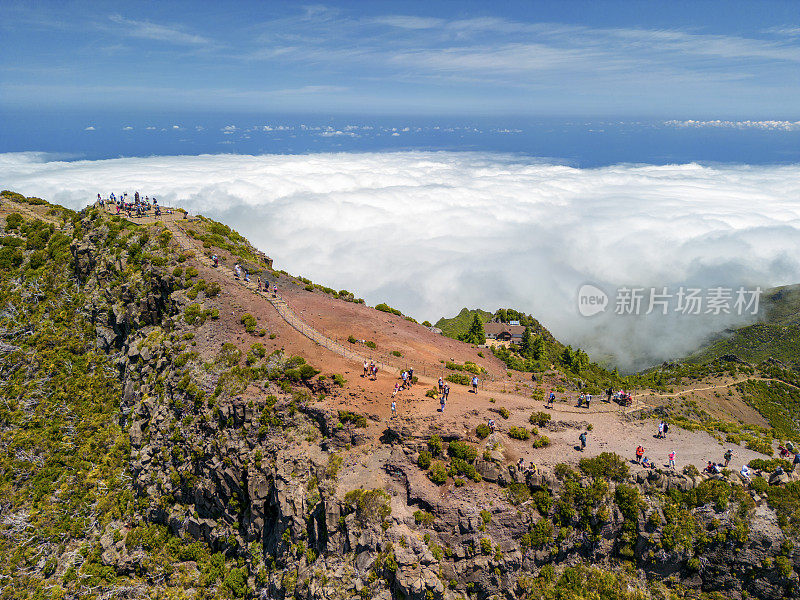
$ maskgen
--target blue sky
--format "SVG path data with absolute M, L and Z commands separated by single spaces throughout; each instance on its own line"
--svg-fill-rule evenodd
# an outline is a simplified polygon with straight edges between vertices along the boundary
M 800 9 L 792 2 L 487 2 L 341 2 L 315 5 L 269 2 L 7 2 L 0 5 L 0 32 L 4 46 L 0 58 L 0 109 L 54 113 L 69 109 L 144 113 L 192 111 L 448 115 L 626 116 L 697 119 L 798 119 L 800 91 Z

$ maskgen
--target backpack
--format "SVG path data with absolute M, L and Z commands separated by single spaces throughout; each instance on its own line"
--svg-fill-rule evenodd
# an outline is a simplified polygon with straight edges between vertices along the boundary
M 664 423 L 663 429 L 664 433 L 667 433 L 669 431 L 669 427 L 667 423 Z

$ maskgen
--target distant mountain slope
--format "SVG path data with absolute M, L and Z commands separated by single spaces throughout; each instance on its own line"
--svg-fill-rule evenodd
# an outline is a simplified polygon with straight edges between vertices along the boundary
M 467 333 L 476 313 L 485 324 L 493 317 L 493 313 L 479 309 L 469 309 L 465 307 L 455 317 L 449 318 L 442 317 L 436 322 L 435 327 L 440 328 L 445 336 L 457 339 L 461 335 Z
M 713 342 L 689 356 L 686 361 L 690 363 L 705 363 L 721 357 L 730 355 L 751 363 L 759 363 L 770 358 L 777 360 L 796 371 L 800 371 L 800 285 L 791 285 L 767 290 L 762 294 L 761 301 L 764 311 L 763 321 L 731 331 L 724 337 Z

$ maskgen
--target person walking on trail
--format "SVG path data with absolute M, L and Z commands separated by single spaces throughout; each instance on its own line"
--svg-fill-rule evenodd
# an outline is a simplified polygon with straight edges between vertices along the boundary
M 587 432 L 585 431 L 580 434 L 579 438 L 580 444 L 580 450 L 583 451 L 585 450 L 587 443 Z
M 578 400 L 578 407 L 582 407 L 583 403 L 584 403 L 585 395 L 584 393 L 581 393 Z
M 728 467 L 729 464 L 733 456 L 733 453 L 731 449 L 728 449 L 724 454 L 724 467 Z
M 472 377 L 472 381 L 473 393 L 477 394 L 478 385 L 479 381 L 477 376 Z
M 443 393 L 443 397 L 445 401 L 449 398 L 450 388 L 449 384 L 446 383 L 444 387 Z
M 549 394 L 547 403 L 548 407 L 552 408 L 555 400 L 555 394 L 553 390 L 551 390 Z
M 216 268 L 218 268 L 219 264 L 219 259 L 217 255 L 215 253 L 212 257 L 213 266 Z
M 274 285 L 273 288 L 273 297 L 277 297 L 278 295 L 278 290 L 277 285 Z
M 495 423 L 494 419 L 489 419 L 488 421 L 488 425 L 490 429 L 492 434 L 496 433 L 495 432 Z
M 644 448 L 640 445 L 639 445 L 636 450 L 636 462 L 640 464 L 644 454 Z
M 590 407 L 590 403 L 592 399 L 592 395 L 590 394 L 586 394 L 585 399 L 586 408 L 588 408 Z
M 446 402 L 446 395 L 442 394 L 440 398 L 440 412 L 444 413 Z
M 368 363 L 366 359 L 363 364 L 363 377 L 366 378 L 368 374 Z
M 439 377 L 438 382 L 439 393 L 441 394 L 443 390 L 444 386 L 444 381 L 442 377 Z
M 661 440 L 664 436 L 664 422 L 660 421 L 658 426 L 658 430 L 657 437 Z
M 378 366 L 373 364 L 372 369 L 373 380 L 377 381 L 378 367 Z
M 673 469 L 674 471 L 675 467 L 675 458 L 676 454 L 674 450 L 668 454 L 669 463 L 669 467 Z
M 392 400 L 391 405 L 391 411 L 392 417 L 393 419 L 396 415 L 396 401 L 394 400 Z
M 408 382 L 410 387 L 413 383 L 412 378 L 413 380 L 413 374 L 414 370 L 412 366 L 408 371 Z
M 662 435 L 665 440 L 666 438 L 666 434 L 668 433 L 669 429 L 669 424 L 665 421 L 663 424 L 663 430 Z
M 394 388 L 392 395 L 393 399 L 396 396 L 400 388 L 399 383 L 396 382 Z

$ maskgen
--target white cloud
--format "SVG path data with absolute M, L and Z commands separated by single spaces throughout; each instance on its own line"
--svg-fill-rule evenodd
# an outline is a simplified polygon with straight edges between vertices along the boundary
M 130 131 L 134 129 L 132 126 L 125 126 L 121 129 L 124 131 Z
M 147 125 L 146 130 L 155 130 L 158 129 L 154 126 L 148 126 Z
M 746 120 L 742 121 L 720 120 L 671 120 L 663 122 L 665 125 L 678 128 L 711 128 L 734 129 L 756 129 L 786 131 L 793 131 L 800 130 L 800 121 L 764 120 Z
M 443 19 L 403 15 L 385 15 L 387 16 L 375 17 L 369 21 L 381 25 L 385 25 L 402 29 L 429 29 L 442 26 L 445 22 Z
M 618 165 L 595 169 L 582 169 L 494 153 L 393 153 L 239 156 L 233 155 L 131 158 L 96 161 L 57 162 L 32 153 L 0 155 L 0 175 L 6 187 L 74 207 L 83 206 L 100 192 L 136 190 L 227 222 L 272 256 L 277 266 L 338 288 L 353 289 L 373 304 L 384 300 L 423 320 L 456 313 L 462 306 L 515 307 L 534 313 L 563 340 L 590 349 L 595 357 L 616 353 L 625 365 L 651 364 L 691 351 L 711 332 L 727 326 L 732 320 L 691 317 L 668 319 L 582 318 L 577 315 L 575 293 L 588 281 L 610 289 L 622 284 L 645 286 L 779 285 L 800 282 L 800 166 Z
M 226 125 L 228 126 L 224 126 L 221 130 L 223 134 L 228 135 L 235 133 L 237 131 L 237 127 L 234 125 Z
M 96 129 L 95 127 L 90 125 L 91 126 L 88 126 L 83 130 L 88 131 L 95 131 Z
M 123 35 L 130 37 L 166 42 L 181 45 L 207 45 L 211 44 L 211 40 L 201 36 L 185 32 L 181 27 L 167 26 L 145 21 L 131 20 L 118 15 L 113 15 L 108 18 L 114 23 L 122 26 L 118 31 Z

